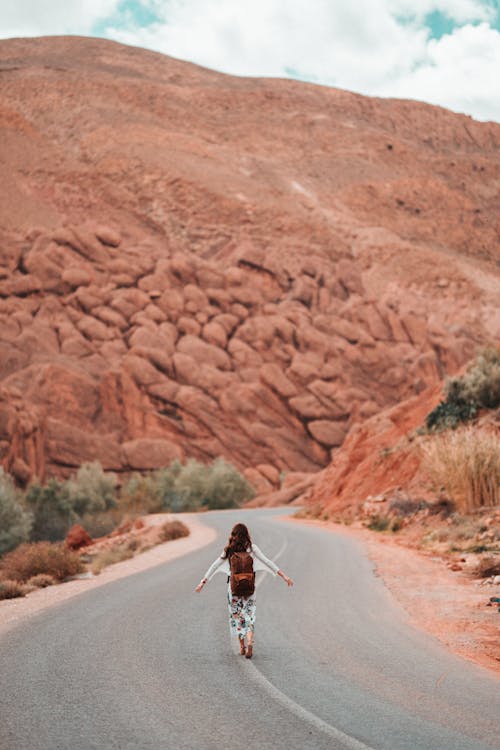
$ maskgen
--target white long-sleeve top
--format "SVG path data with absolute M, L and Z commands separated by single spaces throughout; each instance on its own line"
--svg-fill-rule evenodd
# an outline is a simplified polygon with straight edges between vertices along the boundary
M 249 553 L 253 559 L 253 565 L 254 571 L 263 570 L 271 573 L 276 576 L 280 568 L 272 561 L 265 556 L 257 545 L 252 543 Z M 226 575 L 230 575 L 230 569 L 229 560 L 222 557 L 224 553 L 223 551 L 220 556 L 211 564 L 204 576 L 207 581 L 217 572 L 225 573 Z

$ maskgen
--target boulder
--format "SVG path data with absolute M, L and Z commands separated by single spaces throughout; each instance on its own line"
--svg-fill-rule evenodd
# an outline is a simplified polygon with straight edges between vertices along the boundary
M 120 471 L 124 468 L 120 446 L 113 435 L 108 436 L 89 431 L 82 430 L 75 426 L 49 417 L 46 422 L 46 437 L 45 450 L 49 467 L 63 466 L 77 468 L 83 463 L 96 461 L 100 462 L 104 470 Z
M 327 420 L 317 420 L 308 422 L 308 429 L 315 440 L 328 447 L 334 447 L 342 445 L 347 431 L 345 422 L 338 422 Z
M 284 398 L 289 398 L 297 394 L 297 389 L 295 386 L 277 365 L 272 363 L 266 363 L 260 369 L 260 377 L 263 383 L 270 386 L 276 393 Z
M 61 276 L 62 280 L 72 288 L 76 288 L 82 286 L 87 286 L 93 282 L 93 277 L 89 270 L 80 266 L 75 265 L 68 268 L 63 271 Z
M 181 353 L 189 355 L 197 363 L 205 363 L 223 370 L 231 370 L 231 360 L 227 353 L 220 348 L 206 342 L 196 336 L 188 335 L 184 335 L 177 343 L 177 351 Z
M 149 470 L 162 468 L 167 466 L 176 459 L 182 460 L 184 455 L 180 445 L 170 440 L 157 438 L 140 438 L 134 440 L 128 441 L 122 444 L 122 456 L 123 464 L 129 468 L 135 470 Z
M 223 349 L 227 346 L 227 335 L 223 326 L 219 323 L 213 321 L 204 325 L 202 333 L 203 339 L 209 343 Z

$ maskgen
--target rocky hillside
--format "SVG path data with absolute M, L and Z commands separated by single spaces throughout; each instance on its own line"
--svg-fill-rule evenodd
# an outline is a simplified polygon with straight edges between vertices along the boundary
M 0 462 L 23 483 L 33 476 L 65 475 L 82 462 L 95 459 L 116 472 L 157 467 L 176 457 L 208 460 L 220 455 L 235 463 L 262 492 L 278 486 L 281 471 L 315 471 L 325 466 L 353 424 L 430 387 L 471 357 L 479 345 L 500 337 L 500 256 L 499 241 L 500 127 L 416 102 L 375 99 L 297 82 L 224 76 L 147 51 L 96 39 L 52 38 L 0 41 L 2 176 L 0 211 Z

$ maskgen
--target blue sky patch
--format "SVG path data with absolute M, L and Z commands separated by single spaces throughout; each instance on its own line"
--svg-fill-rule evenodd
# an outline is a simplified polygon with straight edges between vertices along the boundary
M 430 38 L 438 39 L 447 34 L 451 34 L 456 27 L 456 23 L 451 18 L 439 11 L 434 11 L 426 16 L 423 23 L 430 29 Z
M 156 23 L 160 20 L 155 13 L 141 2 L 137 0 L 122 0 L 114 14 L 94 24 L 92 29 L 92 33 L 97 36 L 104 36 L 108 28 L 125 29 L 132 27 L 147 27 Z

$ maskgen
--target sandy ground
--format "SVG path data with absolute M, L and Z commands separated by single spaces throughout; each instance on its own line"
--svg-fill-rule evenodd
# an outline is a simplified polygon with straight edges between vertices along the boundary
M 216 537 L 216 531 L 202 524 L 196 514 L 176 514 L 176 518 L 184 522 L 190 528 L 190 536 L 160 544 L 132 558 L 108 566 L 97 576 L 91 578 L 74 580 L 36 590 L 21 598 L 0 600 L 0 635 L 26 619 L 51 606 L 93 588 L 104 585 L 112 581 L 144 570 L 184 555 L 210 543 Z M 153 514 L 144 519 L 147 525 L 158 525 L 171 518 L 171 514 Z
M 348 527 L 330 522 L 283 517 L 292 522 L 320 526 L 335 532 L 353 537 L 362 543 L 382 580 L 409 615 L 415 625 L 436 637 L 455 653 L 493 671 L 500 677 L 500 616 L 495 606 L 486 606 L 491 596 L 500 596 L 500 585 L 479 585 L 479 581 L 463 571 L 451 571 L 441 558 L 402 546 L 391 538 L 379 535 L 366 529 Z

